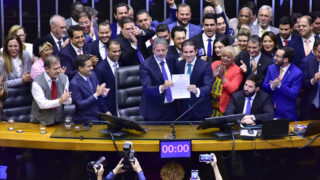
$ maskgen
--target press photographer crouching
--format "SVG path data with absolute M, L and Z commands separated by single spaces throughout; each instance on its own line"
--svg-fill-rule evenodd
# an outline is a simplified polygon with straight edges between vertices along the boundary
M 103 180 L 101 179 L 108 180 L 112 180 L 117 176 L 115 175 L 120 174 L 124 172 L 132 170 L 136 172 L 138 177 L 138 180 L 144 180 L 146 179 L 139 162 L 135 156 L 134 158 L 134 150 L 131 150 L 132 143 L 130 142 L 126 142 L 123 147 L 122 157 L 120 161 L 114 169 L 108 173 L 108 175 L 104 178 L 102 177 L 104 172 L 104 169 L 102 164 L 98 164 L 100 165 L 100 168 L 95 166 L 92 167 L 94 168 L 96 175 L 97 173 L 97 180 Z

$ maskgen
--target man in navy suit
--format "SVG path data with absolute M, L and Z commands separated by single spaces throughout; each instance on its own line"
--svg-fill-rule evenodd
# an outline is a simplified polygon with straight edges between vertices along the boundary
M 96 40 L 89 44 L 90 48 L 90 54 L 95 56 L 98 58 L 99 62 L 106 59 L 107 57 L 107 50 L 106 45 L 109 40 L 110 40 L 111 36 L 111 32 L 110 25 L 106 22 L 100 22 L 98 26 L 98 31 L 99 39 Z
M 119 66 L 119 59 L 121 54 L 121 50 L 120 45 L 116 40 L 109 40 L 107 44 L 107 51 L 108 57 L 104 60 L 99 63 L 95 68 L 95 72 L 98 79 L 100 83 L 105 83 L 107 88 L 111 89 L 110 90 L 107 97 L 102 101 L 100 103 L 101 108 L 104 109 L 109 109 L 107 110 L 111 112 L 111 114 L 117 116 L 116 106 L 115 92 L 116 94 L 115 83 L 115 76 L 114 76 L 116 68 L 120 67 Z
M 145 42 L 152 37 L 155 33 L 155 32 L 149 29 L 141 29 L 135 25 L 134 21 L 132 18 L 128 17 L 124 17 L 121 21 L 121 34 L 118 35 L 116 39 L 120 44 L 121 48 L 121 56 L 119 61 L 121 62 L 123 66 L 126 66 L 137 65 L 143 62 L 146 57 L 147 59 L 147 49 L 145 45 Z
M 79 55 L 76 59 L 75 65 L 78 71 L 74 77 L 71 81 L 70 86 L 70 90 L 72 93 L 73 102 L 76 106 L 75 111 L 73 118 L 75 122 L 98 120 L 99 118 L 97 112 L 101 112 L 106 113 L 108 109 L 99 109 L 99 101 L 101 101 L 103 97 L 107 96 L 107 94 L 110 89 L 105 88 L 107 84 L 103 83 L 100 86 L 94 72 L 92 72 L 93 68 L 91 60 L 89 55 Z
M 177 26 L 173 28 L 171 33 L 171 37 L 173 41 L 174 45 L 168 47 L 168 55 L 169 55 L 176 58 L 177 59 L 182 60 L 179 58 L 182 58 L 182 44 L 186 39 L 186 31 L 183 27 L 179 26 Z
M 300 67 L 301 65 L 301 60 L 311 52 L 315 39 L 316 39 L 314 35 L 312 30 L 313 28 L 312 21 L 311 17 L 307 16 L 304 16 L 299 19 L 299 33 L 300 37 L 294 40 L 292 40 L 289 42 L 289 46 L 294 48 L 295 52 L 295 57 L 293 62 L 296 66 Z
M 45 42 L 49 42 L 53 47 L 53 54 L 57 56 L 59 56 L 58 55 L 64 46 L 65 47 L 69 42 L 69 41 L 66 36 L 67 31 L 66 27 L 66 23 L 65 18 L 59 15 L 55 15 L 50 18 L 50 26 L 51 32 L 47 35 L 34 43 L 33 48 L 33 54 L 38 57 L 40 57 L 39 52 L 39 46 L 40 46 Z
M 148 58 L 141 64 L 140 69 L 140 80 L 143 87 L 143 91 L 142 98 L 140 104 L 140 113 L 144 118 L 145 120 L 160 121 L 172 121 L 176 119 L 177 115 L 177 103 L 172 97 L 170 86 L 171 88 L 174 84 L 171 80 L 171 76 L 174 72 L 176 61 L 177 60 L 167 55 L 167 51 L 168 47 L 167 41 L 163 38 L 155 38 L 153 45 L 153 55 Z
M 274 57 L 275 63 L 269 66 L 266 77 L 263 84 L 263 89 L 269 93 L 270 93 L 272 97 L 272 101 L 275 109 L 275 118 L 288 118 L 292 121 L 297 121 L 298 119 L 296 105 L 296 99 L 300 90 L 303 80 L 303 75 L 301 71 L 297 66 L 293 64 L 294 53 L 294 49 L 290 47 L 283 47 L 278 49 Z
M 61 59 L 61 62 L 62 66 L 66 67 L 66 74 L 70 80 L 71 79 L 72 79 L 76 73 L 75 60 L 78 54 L 79 55 L 84 54 L 88 54 L 89 52 L 89 48 L 85 45 L 84 40 L 85 42 L 84 34 L 82 30 L 82 27 L 78 25 L 74 25 L 76 26 L 72 26 L 68 29 L 68 33 L 70 41 L 70 42 L 67 46 L 62 49 L 59 55 Z
M 196 56 L 197 52 L 194 41 L 192 40 L 187 40 L 183 42 L 182 47 L 183 55 L 184 59 L 178 62 L 176 66 L 176 74 L 188 74 L 190 77 L 190 85 L 188 86 L 188 90 L 191 96 L 189 99 L 184 99 L 180 100 L 180 113 L 184 112 L 200 99 L 203 101 L 194 107 L 195 108 L 182 119 L 187 120 L 201 120 L 208 117 L 212 114 L 212 107 L 210 101 L 210 93 L 212 89 L 213 83 L 213 79 L 211 65 L 207 62 L 202 60 Z
M 176 16 L 177 18 L 177 22 L 174 22 L 169 25 L 170 30 L 172 31 L 172 28 L 176 26 L 181 26 L 185 28 L 186 30 L 186 39 L 192 38 L 194 36 L 202 32 L 202 28 L 201 28 L 198 26 L 191 23 L 189 23 L 191 19 L 191 7 L 187 4 L 179 4 L 177 8 Z
M 277 40 L 280 47 L 288 46 L 288 43 L 289 41 L 297 39 L 299 36 L 296 34 L 292 33 L 293 31 L 292 26 L 291 26 L 289 17 L 285 16 L 282 16 L 279 22 L 279 34 L 276 35 Z
M 98 33 L 97 29 L 93 26 L 93 22 L 89 16 L 87 12 L 84 11 L 79 14 L 79 18 L 78 22 L 79 24 L 83 29 L 83 30 L 85 37 L 85 43 L 89 43 L 95 40 L 99 39 L 98 34 Z
M 128 16 L 129 11 L 129 7 L 124 3 L 119 3 L 115 5 L 113 12 L 114 12 L 114 16 L 116 20 L 117 21 L 110 24 L 110 25 L 112 32 L 111 38 L 114 39 L 116 38 L 119 33 L 120 35 L 121 30 L 120 23 L 122 18 L 124 17 L 128 17 L 129 15 Z
M 303 89 L 304 89 L 302 97 L 301 108 L 302 119 L 305 120 L 319 120 L 320 118 L 319 94 L 320 90 L 320 39 L 316 39 L 313 48 L 313 52 L 312 52 L 307 56 L 304 59 L 305 62 L 303 74 L 304 74 L 303 83 Z

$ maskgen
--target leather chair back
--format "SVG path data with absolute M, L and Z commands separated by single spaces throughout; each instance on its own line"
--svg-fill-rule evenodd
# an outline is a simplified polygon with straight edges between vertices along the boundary
M 13 118 L 16 122 L 30 122 L 31 112 L 32 97 L 31 92 L 30 85 L 26 85 L 21 87 L 13 88 L 8 88 L 8 96 L 3 106 L 3 118 L 6 122 L 9 118 Z
M 139 65 L 135 65 L 137 66 L 120 67 L 116 72 L 116 87 L 117 91 L 116 95 L 117 111 L 120 117 L 126 117 L 135 120 L 140 121 L 138 120 L 143 120 L 143 118 L 139 113 L 139 107 L 143 90 L 139 79 Z

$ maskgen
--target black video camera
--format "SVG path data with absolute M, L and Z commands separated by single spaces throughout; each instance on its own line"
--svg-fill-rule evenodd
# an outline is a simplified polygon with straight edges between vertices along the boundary
M 123 147 L 122 157 L 123 159 L 123 165 L 122 169 L 127 170 L 133 169 L 132 168 L 131 163 L 134 163 L 135 161 L 134 159 L 135 155 L 135 151 L 131 149 L 132 143 L 133 142 L 125 142 L 124 146 Z

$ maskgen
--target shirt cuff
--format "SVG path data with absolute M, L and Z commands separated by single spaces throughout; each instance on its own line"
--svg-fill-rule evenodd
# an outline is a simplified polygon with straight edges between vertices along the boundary
M 310 81 L 311 85 L 315 85 L 316 84 L 312 82 L 312 78 L 313 79 L 312 77 Z
M 177 7 L 175 3 L 173 4 L 175 5 L 169 7 L 172 9 L 177 9 Z
M 161 86 L 160 84 L 159 89 L 160 94 L 162 94 L 164 91 L 161 90 Z
M 136 50 L 137 50 L 137 46 L 133 45 L 133 43 L 131 43 L 131 47 Z
M 220 5 L 219 5 L 215 7 L 216 14 L 221 14 L 223 11 Z
M 200 90 L 201 89 L 197 88 L 197 92 L 196 95 L 195 93 L 196 97 L 200 97 Z
M 98 98 L 94 93 L 93 96 L 96 98 L 94 99 L 98 99 Z

